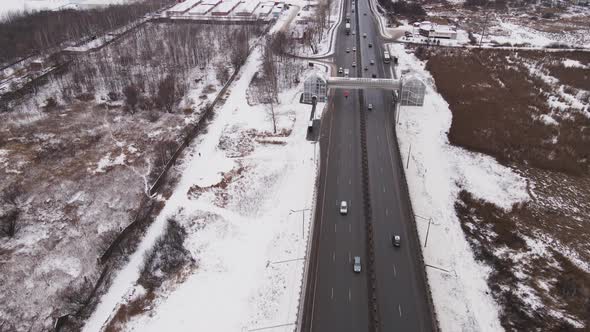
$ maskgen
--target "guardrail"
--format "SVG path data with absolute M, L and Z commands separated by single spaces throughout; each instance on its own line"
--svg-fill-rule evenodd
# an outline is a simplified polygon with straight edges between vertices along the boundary
M 425 267 L 425 262 L 421 246 L 421 243 L 417 227 L 417 221 L 414 212 L 408 184 L 404 169 L 403 160 L 399 146 L 399 142 L 395 126 L 395 121 L 396 115 L 394 112 L 393 117 L 394 120 L 392 129 L 395 141 L 394 140 L 395 153 L 399 154 L 398 162 L 403 185 L 402 186 L 405 193 L 408 198 L 409 202 L 408 206 L 410 210 L 410 214 L 413 219 L 413 234 L 417 240 L 419 256 L 420 256 L 420 261 L 419 268 L 421 276 L 426 288 L 426 294 L 428 305 L 429 303 L 433 331 L 440 332 L 440 326 L 437 318 L 433 300 L 432 293 Z M 394 108 L 397 112 L 399 108 Z

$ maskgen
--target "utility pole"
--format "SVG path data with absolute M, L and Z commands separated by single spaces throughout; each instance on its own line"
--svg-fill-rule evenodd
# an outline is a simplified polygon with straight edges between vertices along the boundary
M 484 9 L 486 12 L 484 23 L 482 30 L 482 34 L 481 36 L 479 45 L 480 47 L 481 48 L 483 40 L 488 21 L 488 17 L 490 13 L 488 10 L 489 2 L 490 4 L 489 0 L 488 1 Z
M 409 162 L 411 153 L 411 145 L 410 143 L 408 154 L 406 166 L 406 168 L 407 170 L 409 166 Z

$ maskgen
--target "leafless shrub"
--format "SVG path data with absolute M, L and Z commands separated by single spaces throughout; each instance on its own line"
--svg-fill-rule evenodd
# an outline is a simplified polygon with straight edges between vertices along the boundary
M 133 85 L 127 85 L 123 90 L 123 94 L 125 97 L 125 101 L 130 110 L 130 113 L 133 114 L 135 113 L 135 108 L 138 102 L 139 96 L 139 92 L 135 86 Z
M 12 205 L 5 204 L 4 206 L 0 206 L 0 235 L 6 237 L 10 238 L 14 237 L 20 228 L 18 221 L 20 210 L 16 206 Z
M 469 31 L 468 34 L 469 43 L 472 45 L 476 45 L 477 44 L 477 40 L 475 36 L 474 36 L 472 31 Z
M 120 97 L 118 93 L 114 91 L 112 91 L 108 93 L 107 96 L 109 100 L 110 101 L 114 102 L 119 100 Z
M 10 238 L 14 237 L 21 227 L 18 225 L 21 206 L 21 199 L 23 195 L 23 191 L 19 185 L 15 183 L 12 183 L 5 188 L 0 195 L 0 235 L 5 236 Z
M 172 140 L 165 140 L 157 143 L 154 148 L 155 156 L 153 160 L 152 168 L 148 176 L 149 180 L 153 183 L 162 172 L 170 159 L 172 157 L 178 146 L 176 142 Z
M 195 263 L 189 251 L 185 249 L 183 243 L 186 237 L 186 230 L 175 219 L 168 219 L 165 233 L 157 240 L 154 246 L 144 257 L 144 265 L 138 282 L 147 289 L 152 290 L 159 286 L 168 277 L 177 272 L 188 264 Z
M 169 113 L 171 113 L 176 100 L 176 90 L 175 77 L 171 75 L 167 75 L 158 85 L 158 90 L 156 100 L 156 105 L 164 108 Z
M 57 101 L 55 98 L 51 97 L 48 97 L 45 103 L 45 110 L 51 110 L 55 109 L 58 105 Z
M 68 311 L 73 312 L 77 311 L 85 305 L 88 301 L 93 288 L 93 284 L 89 278 L 85 276 L 81 281 L 72 281 L 65 289 L 61 291 L 61 297 L 64 303 L 66 304 Z

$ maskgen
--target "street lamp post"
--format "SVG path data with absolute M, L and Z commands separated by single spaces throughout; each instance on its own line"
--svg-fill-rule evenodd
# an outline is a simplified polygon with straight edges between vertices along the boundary
M 302 212 L 302 240 L 304 236 L 304 227 L 305 215 L 305 211 L 308 211 L 312 209 L 306 208 L 308 209 L 291 210 L 290 209 L 290 213 Z

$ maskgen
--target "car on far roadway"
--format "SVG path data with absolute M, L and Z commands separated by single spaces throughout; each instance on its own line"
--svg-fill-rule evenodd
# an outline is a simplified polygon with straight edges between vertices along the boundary
M 346 99 L 347 97 L 348 99 L 349 93 L 348 91 L 344 91 L 344 95 Z
M 346 201 L 341 201 L 340 208 L 340 214 L 345 215 L 348 213 L 348 206 Z
M 365 16 L 368 14 L 366 13 L 362 14 Z
M 375 64 L 374 60 L 370 60 L 370 64 L 373 65 Z
M 356 67 L 356 62 L 352 62 L 352 67 Z
M 365 33 L 363 33 L 363 38 L 366 38 L 367 36 L 367 34 Z
M 350 48 L 346 48 L 346 53 L 350 53 Z
M 368 106 L 368 110 L 373 110 L 373 106 L 372 103 L 369 103 Z
M 393 235 L 392 238 L 392 242 L 393 246 L 398 247 L 400 247 L 401 243 L 401 237 L 398 235 Z
M 353 49 L 353 52 L 356 52 L 356 47 L 353 47 L 352 51 Z
M 364 70 L 367 71 L 368 69 L 367 65 L 366 67 L 365 65 Z
M 361 258 L 359 256 L 355 256 L 354 258 L 353 271 L 356 273 L 360 273 L 361 271 Z
M 368 46 L 370 48 L 372 48 L 373 44 L 371 43 L 369 43 Z
M 338 70 L 338 74 L 342 74 L 343 73 L 343 69 L 341 66 Z
M 377 76 L 374 72 L 372 75 L 372 78 L 376 78 Z

